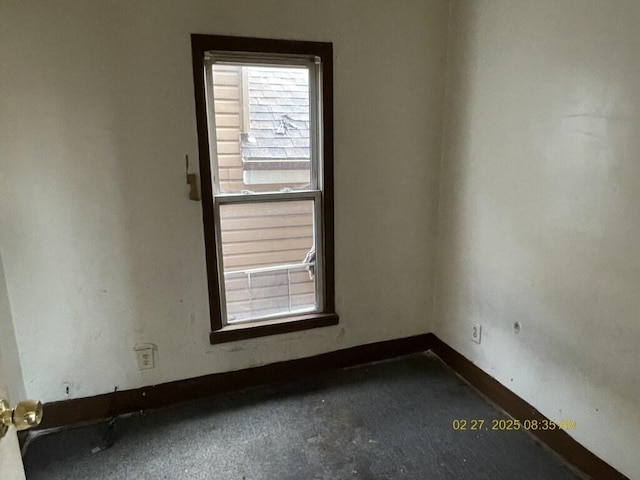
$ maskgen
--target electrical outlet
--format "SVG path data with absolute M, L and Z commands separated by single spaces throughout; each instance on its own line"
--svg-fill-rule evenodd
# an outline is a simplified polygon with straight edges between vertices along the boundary
M 137 358 L 138 366 L 140 370 L 146 369 L 150 369 L 154 368 L 154 347 L 150 345 L 145 345 L 134 348 L 136 352 Z
M 65 397 L 69 397 L 71 395 L 72 391 L 73 384 L 70 382 L 65 382 L 62 384 L 64 395 Z
M 479 344 L 481 343 L 481 338 L 482 328 L 481 324 L 474 324 L 472 328 L 472 333 L 471 337 L 472 341 L 473 341 Z

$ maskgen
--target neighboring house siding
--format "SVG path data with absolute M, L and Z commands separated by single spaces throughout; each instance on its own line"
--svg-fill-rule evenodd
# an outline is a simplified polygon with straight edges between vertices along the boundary
M 231 208 L 221 208 L 221 215 L 224 265 L 227 272 L 301 262 L 313 244 L 313 219 L 309 205 L 287 202 L 267 205 L 235 205 Z M 222 192 L 259 191 L 278 190 L 282 185 L 247 185 L 243 183 L 243 164 L 241 142 L 242 126 L 242 88 L 240 67 L 216 66 L 214 76 L 214 96 L 216 116 L 217 157 L 219 162 L 220 182 Z M 313 282 L 305 269 L 291 272 L 286 287 L 261 287 L 260 282 L 266 274 L 254 275 L 251 290 L 247 278 L 228 277 L 226 283 L 228 316 L 230 320 L 252 310 L 268 310 L 267 306 L 290 301 L 292 306 L 313 304 L 315 298 Z M 276 279 L 283 274 L 273 274 L 271 280 Z M 287 298 L 283 298 L 285 289 Z
M 216 124 L 217 154 L 219 166 L 221 187 L 222 191 L 239 191 L 245 188 L 242 182 L 242 164 L 240 144 L 241 120 L 242 107 L 241 102 L 241 80 L 239 67 L 216 66 L 214 77 L 215 123 Z

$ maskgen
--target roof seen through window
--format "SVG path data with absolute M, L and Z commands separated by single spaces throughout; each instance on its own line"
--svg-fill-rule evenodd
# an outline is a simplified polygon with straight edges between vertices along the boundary
M 310 148 L 309 71 L 305 68 L 247 67 L 243 67 L 243 74 L 247 75 L 250 129 L 242 138 L 242 155 L 245 161 L 275 160 L 280 161 L 310 161 Z

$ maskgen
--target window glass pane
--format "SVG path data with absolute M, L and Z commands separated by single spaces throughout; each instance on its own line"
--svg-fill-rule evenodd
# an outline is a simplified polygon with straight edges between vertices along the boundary
M 227 324 L 276 315 L 316 310 L 315 253 L 314 243 L 313 200 L 275 201 L 260 203 L 236 203 L 220 205 L 222 248 Z
M 309 68 L 303 67 L 248 66 L 217 64 L 213 65 L 213 90 L 220 193 L 260 192 L 309 189 L 311 182 L 311 153 Z

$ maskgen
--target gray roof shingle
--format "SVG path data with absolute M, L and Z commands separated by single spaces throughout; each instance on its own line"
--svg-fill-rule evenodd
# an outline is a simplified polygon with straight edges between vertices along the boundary
M 309 105 L 308 70 L 300 68 L 246 67 L 248 78 L 250 129 L 249 135 L 242 137 L 242 155 L 246 160 L 269 159 L 310 159 L 310 147 L 309 132 L 310 120 Z

